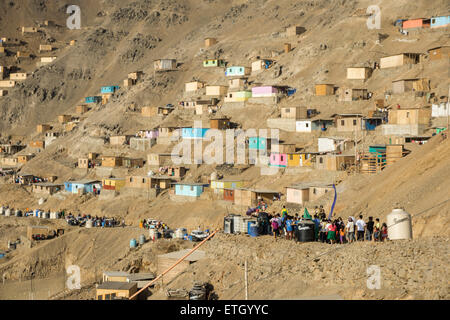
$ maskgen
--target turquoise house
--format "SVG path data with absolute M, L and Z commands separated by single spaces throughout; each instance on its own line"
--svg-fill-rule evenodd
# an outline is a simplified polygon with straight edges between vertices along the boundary
M 432 28 L 445 27 L 449 25 L 450 23 L 450 16 L 441 16 L 437 17 L 432 17 L 430 27 Z
M 84 190 L 83 193 L 93 193 L 94 189 L 99 190 L 101 189 L 101 181 L 93 180 L 83 180 L 79 181 L 72 181 L 64 182 L 65 191 L 69 192 L 70 193 L 78 194 L 79 190 Z
M 226 68 L 225 75 L 226 76 L 247 76 L 251 74 L 251 68 L 240 66 L 233 66 Z
M 266 151 L 270 149 L 271 144 L 270 142 L 271 140 L 264 137 L 249 137 L 249 150 L 262 150 Z
M 120 87 L 118 86 L 104 86 L 102 87 L 101 88 L 101 93 L 104 94 L 114 93 L 116 91 L 120 89 Z
M 198 197 L 203 193 L 204 189 L 204 187 L 208 186 L 207 184 L 197 183 L 176 183 L 175 186 L 175 195 L 186 196 L 194 197 Z
M 185 139 L 203 139 L 206 133 L 209 129 L 210 128 L 182 128 L 182 138 Z
M 93 96 L 89 97 L 86 97 L 85 99 L 85 103 L 98 103 L 102 101 L 102 98 L 99 96 Z

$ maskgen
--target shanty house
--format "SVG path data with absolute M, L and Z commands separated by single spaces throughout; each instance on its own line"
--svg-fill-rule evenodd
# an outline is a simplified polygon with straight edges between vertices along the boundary
M 49 125 L 45 124 L 39 124 L 41 125 L 37 125 L 37 132 L 40 133 L 44 133 L 52 129 L 53 128 Z
M 180 179 L 184 177 L 187 171 L 188 170 L 184 167 L 169 167 L 167 171 L 167 175 L 175 179 Z
M 278 167 L 283 167 L 283 168 L 287 167 L 287 162 L 288 164 L 286 153 L 276 153 L 272 152 L 270 155 L 269 161 L 269 165 L 271 166 Z
M 317 130 L 326 131 L 327 128 L 333 126 L 334 122 L 334 119 L 330 118 L 328 119 L 301 119 L 296 121 L 296 132 L 306 132 L 308 133 L 314 131 L 312 130 Z
M 210 120 L 210 128 L 213 129 L 217 129 L 222 130 L 229 129 L 231 125 L 230 119 L 228 118 L 214 118 Z
M 238 89 L 245 88 L 247 85 L 247 78 L 233 78 L 235 79 L 230 79 L 228 80 L 229 88 L 232 89 Z
M 167 71 L 176 70 L 177 66 L 177 63 L 175 59 L 160 59 L 154 61 L 154 69 L 159 72 L 162 71 Z
M 271 139 L 270 139 L 263 137 L 249 137 L 248 141 L 249 145 L 249 150 L 257 150 L 266 151 L 270 150 L 271 146 Z
M 93 96 L 89 97 L 86 97 L 85 99 L 85 103 L 89 104 L 90 103 L 100 103 L 102 101 L 102 97 L 100 96 Z
M 315 168 L 321 170 L 326 170 L 333 171 L 344 170 L 355 163 L 355 157 L 353 154 L 352 156 L 348 155 L 324 154 L 326 155 L 316 155 L 316 163 Z
M 298 120 L 301 119 L 306 119 L 307 117 L 307 108 L 305 107 L 285 107 L 281 108 L 281 118 L 292 119 Z
M 96 191 L 101 189 L 101 181 L 93 180 L 81 180 L 79 181 L 70 181 L 64 182 L 65 191 L 75 194 L 84 193 L 94 193 L 94 187 Z
M 118 167 L 122 166 L 123 162 L 123 157 L 115 156 L 103 156 L 101 160 L 102 160 L 102 167 Z
M 85 105 L 78 105 L 80 106 L 76 106 L 76 108 L 75 112 L 78 114 L 83 114 L 89 111 L 89 107 Z
M 61 124 L 63 124 L 71 121 L 72 120 L 72 116 L 70 115 L 59 115 L 58 118 L 58 122 Z
M 156 143 L 156 138 L 147 138 L 131 137 L 130 140 L 130 149 L 132 149 L 142 151 L 146 151 L 152 148 Z
M 296 185 L 292 185 L 294 186 L 286 187 L 286 202 L 289 203 L 293 203 L 302 205 L 309 201 L 309 186 Z
M 15 86 L 15 81 L 5 80 L 1 81 L 0 82 L 0 88 L 11 88 Z
M 185 139 L 202 139 L 204 138 L 206 133 L 209 129 L 210 128 L 182 128 L 182 138 Z
M 272 66 L 274 62 L 273 60 L 263 59 L 264 60 L 259 60 L 252 62 L 252 72 L 254 72 L 263 70 L 268 69 Z
M 305 166 L 309 167 L 312 166 L 313 153 L 301 152 L 288 152 L 286 153 L 287 159 L 287 166 L 290 167 L 301 167 Z
M 430 28 L 430 19 L 420 18 L 416 19 L 412 19 L 404 20 L 402 23 L 402 29 L 408 30 L 412 29 L 423 28 Z
M 400 125 L 407 124 L 419 124 L 428 125 L 430 121 L 431 115 L 431 110 L 429 109 L 408 108 L 406 109 L 395 109 L 389 110 L 389 117 L 388 124 L 396 124 Z
M 253 87 L 252 90 L 252 97 L 256 98 L 259 97 L 272 97 L 277 96 L 279 91 L 278 90 L 276 87 L 270 86 L 262 86 L 258 87 Z
M 205 38 L 205 46 L 206 48 L 210 47 L 215 44 L 218 43 L 217 39 L 215 38 Z
M 120 87 L 118 86 L 105 86 L 101 87 L 101 93 L 104 94 L 112 94 L 116 92 L 116 91 L 120 89 Z
M 196 81 L 191 82 L 185 83 L 185 91 L 188 92 L 194 92 L 204 87 L 205 84 L 202 82 Z
M 176 158 L 180 158 L 180 156 L 175 154 L 165 153 L 149 153 L 148 156 L 147 164 L 150 166 L 167 166 L 172 164 L 172 157 Z
M 440 102 L 442 103 L 433 104 L 432 107 L 432 117 L 448 117 L 450 114 L 450 110 L 449 112 L 450 107 L 450 103 L 448 102 Z
M 286 29 L 286 36 L 289 37 L 299 35 L 305 32 L 307 30 L 303 27 L 299 26 L 292 26 L 287 28 Z
M 224 67 L 226 66 L 226 62 L 224 60 L 220 59 L 208 59 L 203 61 L 203 67 Z
M 175 183 L 175 195 L 185 196 L 194 197 L 199 197 L 203 192 L 206 185 L 201 183 L 189 183 L 185 182 L 181 183 Z
M 380 59 L 380 69 L 396 67 L 408 64 L 415 64 L 419 63 L 420 54 L 418 53 L 401 53 L 401 54 L 390 56 L 385 57 Z
M 396 80 L 392 82 L 392 92 L 395 94 L 399 94 L 407 92 L 416 91 L 429 91 L 430 89 L 430 81 L 427 79 L 421 79 L 416 78 L 412 79 L 402 79 Z
M 270 205 L 273 201 L 274 197 L 278 199 L 279 195 L 279 192 L 272 190 L 260 190 L 256 189 L 236 188 L 234 191 L 234 202 L 236 205 L 247 206 L 247 207 L 256 206 L 258 203 L 258 199 L 262 199 L 266 203 Z
M 32 190 L 34 193 L 43 194 L 52 195 L 63 189 L 63 186 L 65 186 L 61 184 L 45 183 L 35 183 L 37 184 L 33 184 Z
M 118 298 L 127 299 L 137 292 L 137 283 L 133 282 L 115 282 L 109 281 L 101 284 L 97 285 L 96 292 L 96 300 L 113 300 Z
M 23 155 L 18 155 L 17 158 L 17 162 L 23 164 L 27 163 L 30 160 L 36 156 L 33 154 L 25 154 Z
M 326 152 L 342 152 L 353 145 L 354 143 L 344 138 L 323 137 L 319 137 L 318 140 L 318 151 L 319 153 Z
M 345 132 L 358 131 L 363 130 L 362 121 L 363 115 L 361 114 L 339 114 L 332 116 L 335 118 L 337 131 L 340 132 Z
M 225 76 L 249 76 L 251 73 L 251 68 L 240 66 L 232 66 L 227 68 L 226 67 Z
M 21 80 L 26 80 L 27 78 L 27 74 L 25 73 L 10 73 L 10 80 L 20 81 Z
M 206 86 L 206 96 L 224 96 L 227 94 L 228 88 L 227 86 L 222 86 L 219 85 L 215 86 Z
M 432 17 L 431 19 L 431 23 L 430 27 L 433 28 L 445 27 L 449 25 L 450 25 L 450 16 L 440 16 L 436 17 Z
M 317 96 L 321 96 L 334 95 L 334 85 L 332 84 L 316 84 L 315 87 L 315 95 Z
M 252 92 L 250 91 L 237 91 L 233 92 L 229 92 L 227 93 L 225 99 L 224 97 L 224 102 L 239 102 L 248 101 L 251 97 L 252 99 Z
M 341 88 L 340 91 L 339 97 L 339 101 L 346 101 L 348 102 L 360 100 L 367 100 L 368 98 L 368 90 L 366 89 L 361 89 Z
M 123 162 L 122 163 L 123 167 L 128 168 L 142 168 L 144 165 L 144 160 L 140 158 L 123 158 Z
M 129 144 L 129 143 L 131 136 L 127 135 L 121 135 L 117 136 L 112 136 L 109 138 L 110 144 L 111 145 L 122 145 Z
M 450 46 L 439 46 L 441 47 L 432 48 L 428 50 L 428 53 L 430 61 L 433 61 L 443 59 L 449 59 L 450 57 Z
M 372 73 L 372 69 L 368 67 L 351 67 L 347 68 L 347 79 L 354 80 L 364 80 L 368 79 L 371 75 Z
M 111 190 L 120 191 L 121 188 L 125 186 L 125 179 L 121 178 L 107 178 L 102 180 L 102 189 L 107 190 Z

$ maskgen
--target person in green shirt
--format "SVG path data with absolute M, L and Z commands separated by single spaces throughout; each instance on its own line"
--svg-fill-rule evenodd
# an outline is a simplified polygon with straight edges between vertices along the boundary
M 288 213 L 288 211 L 284 205 L 283 208 L 281 211 L 282 218 L 286 217 Z

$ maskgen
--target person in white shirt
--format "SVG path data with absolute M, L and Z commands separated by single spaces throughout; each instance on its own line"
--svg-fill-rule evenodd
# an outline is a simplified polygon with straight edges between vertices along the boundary
M 366 224 L 363 219 L 363 217 L 364 216 L 360 215 L 358 220 L 356 221 L 357 233 L 357 241 L 364 241 L 364 232 Z
M 350 243 L 354 241 L 355 241 L 355 232 L 354 234 L 355 228 L 355 224 L 350 216 L 348 219 L 348 222 L 346 226 L 347 236 L 348 242 Z

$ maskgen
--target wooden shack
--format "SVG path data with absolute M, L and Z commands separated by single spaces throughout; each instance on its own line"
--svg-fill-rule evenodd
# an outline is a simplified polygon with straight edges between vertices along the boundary
M 334 85 L 332 84 L 316 84 L 315 87 L 315 95 L 317 96 L 321 96 L 334 95 Z

